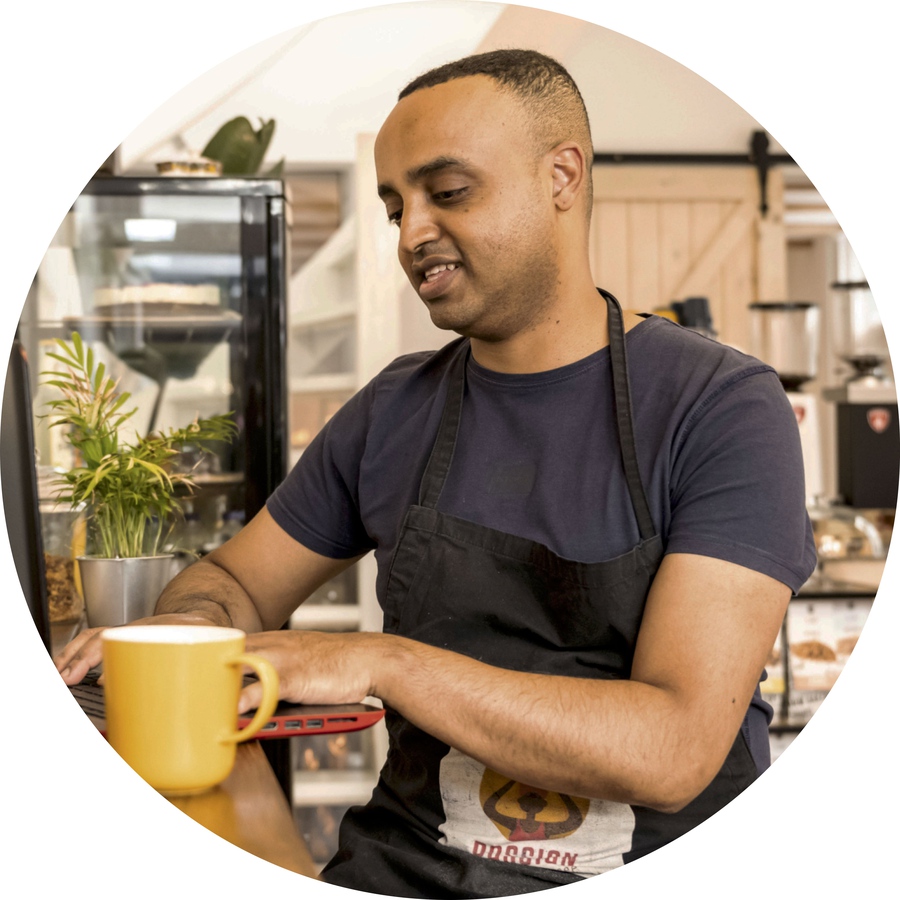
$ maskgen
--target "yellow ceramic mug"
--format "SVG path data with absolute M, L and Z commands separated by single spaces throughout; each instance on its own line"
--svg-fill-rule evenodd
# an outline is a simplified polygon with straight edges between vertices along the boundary
M 245 653 L 245 633 L 237 629 L 188 625 L 146 625 L 109 629 L 102 633 L 107 739 L 123 759 L 152 786 L 168 796 L 198 793 L 221 783 L 233 769 L 237 743 L 255 735 L 270 717 L 278 701 L 278 679 L 275 670 L 265 659 Z M 237 731 L 237 710 L 244 664 L 255 670 L 263 687 L 263 699 L 250 724 Z

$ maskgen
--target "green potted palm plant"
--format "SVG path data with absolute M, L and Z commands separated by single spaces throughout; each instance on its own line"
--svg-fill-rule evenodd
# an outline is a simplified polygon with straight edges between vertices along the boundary
M 138 410 L 124 408 L 131 394 L 119 392 L 117 385 L 76 331 L 70 343 L 57 339 L 59 351 L 47 355 L 63 365 L 63 371 L 42 372 L 43 383 L 58 389 L 60 397 L 47 402 L 52 427 L 66 428 L 66 438 L 76 451 L 76 464 L 61 475 L 57 483 L 59 500 L 86 511 L 88 522 L 88 551 L 78 561 L 89 626 L 118 625 L 151 614 L 156 600 L 171 576 L 173 555 L 165 546 L 175 517 L 180 511 L 179 493 L 190 492 L 194 486 L 189 473 L 176 470 L 180 449 L 189 444 L 204 447 L 213 442 L 231 441 L 237 430 L 232 413 L 195 420 L 184 427 L 124 440 L 119 430 Z

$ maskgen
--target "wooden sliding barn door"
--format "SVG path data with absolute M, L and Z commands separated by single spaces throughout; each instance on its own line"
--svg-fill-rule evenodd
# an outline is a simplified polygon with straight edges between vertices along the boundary
M 769 171 L 767 190 L 769 208 L 765 218 L 761 216 L 758 177 L 753 167 L 721 166 L 595 165 L 590 254 L 595 283 L 617 295 L 624 308 L 645 312 L 694 296 L 708 297 L 714 326 L 722 341 L 749 350 L 749 304 L 757 300 L 786 300 L 786 245 L 783 221 L 783 181 L 778 170 Z

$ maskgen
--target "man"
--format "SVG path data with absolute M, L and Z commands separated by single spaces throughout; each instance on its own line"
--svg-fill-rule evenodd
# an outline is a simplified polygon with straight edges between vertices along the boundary
M 581 95 L 562 66 L 531 51 L 496 51 L 446 65 L 409 84 L 379 133 L 375 148 L 379 192 L 397 232 L 400 261 L 436 325 L 462 335 L 440 351 L 399 358 L 338 412 L 260 514 L 232 541 L 180 575 L 161 596 L 154 621 L 212 622 L 251 631 L 248 648 L 271 659 L 280 673 L 283 697 L 317 704 L 382 698 L 392 739 L 388 759 L 370 805 L 347 813 L 339 850 L 323 875 L 336 884 L 397 896 L 498 896 L 545 888 L 606 871 L 669 842 L 729 802 L 768 764 L 765 706 L 755 691 L 787 605 L 815 565 L 796 422 L 771 368 L 659 318 L 627 315 L 593 284 L 588 263 L 592 142 Z M 384 634 L 323 634 L 275 631 L 314 589 L 372 549 L 378 561 L 377 593 L 385 615 Z M 87 632 L 57 662 L 68 682 L 100 660 L 97 635 Z M 254 706 L 258 691 L 247 688 L 241 708 Z

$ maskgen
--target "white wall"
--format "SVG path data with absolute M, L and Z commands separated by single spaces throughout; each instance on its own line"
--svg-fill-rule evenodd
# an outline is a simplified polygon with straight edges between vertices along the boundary
M 322 19 L 251 48 L 214 68 L 163 105 L 122 143 L 121 158 L 125 169 L 139 168 L 174 151 L 171 144 L 159 148 L 158 143 L 184 127 L 184 138 L 199 151 L 221 124 L 235 116 L 276 118 L 276 131 L 268 156 L 273 162 L 284 156 L 289 163 L 354 162 L 356 134 L 376 131 L 395 102 L 397 93 L 412 78 L 433 66 L 471 53 L 503 8 L 501 4 L 440 0 L 432 2 L 379 7 Z M 267 56 L 272 64 L 263 68 Z
M 464 0 L 440 0 L 367 9 L 324 19 L 265 41 L 222 63 L 172 97 L 128 136 L 121 147 L 121 162 L 126 171 L 152 168 L 152 161 L 171 156 L 177 149 L 168 139 L 181 131 L 189 144 L 199 151 L 220 125 L 234 116 L 276 118 L 278 127 L 268 156 L 273 162 L 283 156 L 294 164 L 352 163 L 357 133 L 377 131 L 395 101 L 396 94 L 411 78 L 434 65 L 489 47 L 528 45 L 552 54 L 568 66 L 583 92 L 593 126 L 595 147 L 601 151 L 744 152 L 757 122 L 708 82 L 664 55 L 618 33 L 575 19 L 536 9 Z
M 582 92 L 591 123 L 595 150 L 602 152 L 675 152 L 740 153 L 748 150 L 751 132 L 762 127 L 754 118 L 706 80 L 660 52 L 612 30 L 547 11 L 507 5 L 479 46 L 479 50 L 527 45 L 557 58 L 567 67 Z M 769 152 L 783 152 L 774 139 Z

